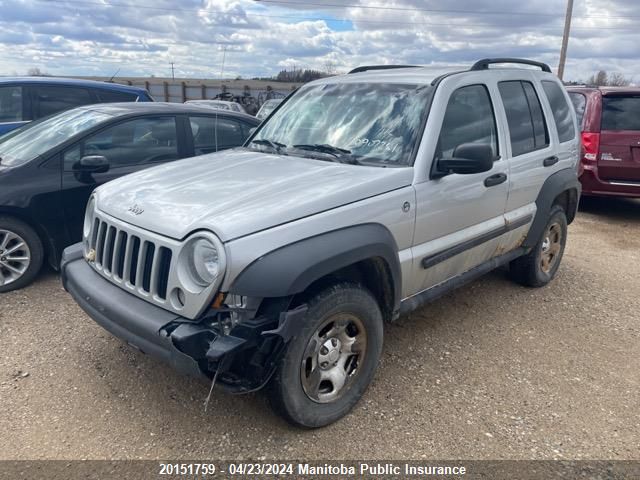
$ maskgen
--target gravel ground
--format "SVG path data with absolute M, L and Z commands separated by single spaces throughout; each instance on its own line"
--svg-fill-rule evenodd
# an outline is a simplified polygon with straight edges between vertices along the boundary
M 640 295 L 640 201 L 585 199 L 577 221 L 570 228 L 568 244 L 558 278 L 548 287 L 533 291 L 510 283 L 504 271 L 497 271 L 437 301 L 388 327 L 383 358 L 374 383 L 354 411 L 339 423 L 317 431 L 297 431 L 273 415 L 261 394 L 236 397 L 216 392 L 207 412 L 202 407 L 209 385 L 174 373 L 170 368 L 122 344 L 91 321 L 62 289 L 57 275 L 46 273 L 32 287 L 0 296 L 0 459 L 144 459 L 166 458 L 231 459 L 458 459 L 640 459 Z

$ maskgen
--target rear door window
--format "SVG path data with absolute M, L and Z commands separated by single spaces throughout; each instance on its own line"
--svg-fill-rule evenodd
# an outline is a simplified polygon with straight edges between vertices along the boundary
M 33 86 L 35 105 L 35 119 L 78 106 L 94 103 L 88 89 L 62 86 Z
M 602 130 L 617 130 L 640 131 L 640 95 L 603 95 Z
M 550 105 L 555 121 L 558 133 L 560 144 L 569 141 L 575 138 L 575 130 L 573 120 L 574 112 L 568 104 L 562 88 L 558 83 L 551 81 L 542 81 L 542 86 Z
M 0 86 L 0 123 L 11 122 L 18 122 L 23 120 L 23 100 L 22 87 L 13 85 L 11 86 Z
M 570 92 L 569 95 L 576 113 L 578 123 L 579 127 L 582 127 L 583 123 L 584 116 L 586 108 L 586 96 L 580 93 Z
M 228 148 L 237 147 L 243 145 L 249 134 L 250 127 L 245 123 L 237 120 L 223 117 L 210 117 L 194 116 L 190 118 L 191 131 L 192 131 L 195 155 L 201 155 L 214 152 Z
M 548 131 L 539 99 L 532 84 L 524 81 L 507 81 L 498 83 L 499 89 L 507 117 L 513 157 L 521 155 L 547 147 L 549 143 Z

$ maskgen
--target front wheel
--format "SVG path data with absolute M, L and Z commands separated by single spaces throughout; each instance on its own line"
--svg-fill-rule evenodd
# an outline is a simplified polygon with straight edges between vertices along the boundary
M 0 293 L 6 292 L 24 287 L 32 282 L 42 267 L 44 255 L 42 243 L 36 232 L 29 226 L 23 222 L 11 217 L 0 216 Z
M 383 321 L 379 306 L 370 292 L 356 284 L 339 284 L 320 293 L 311 299 L 300 332 L 292 341 L 268 387 L 269 400 L 274 410 L 294 425 L 306 428 L 317 428 L 333 423 L 348 413 L 359 400 L 373 378 L 382 351 L 383 337 Z

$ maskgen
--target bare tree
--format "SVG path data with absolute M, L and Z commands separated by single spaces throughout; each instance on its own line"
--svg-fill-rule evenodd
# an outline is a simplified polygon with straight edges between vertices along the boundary
M 622 73 L 616 72 L 609 74 L 605 70 L 601 70 L 590 77 L 586 83 L 597 86 L 628 86 L 631 82 Z
M 609 76 L 609 83 L 607 83 L 611 86 L 627 86 L 631 83 L 630 79 L 627 79 L 623 74 L 617 72 L 613 73 Z
M 595 74 L 590 77 L 587 82 L 588 84 L 598 86 L 606 86 L 608 83 L 608 75 L 606 71 L 602 70 L 600 70 Z
M 332 76 L 336 74 L 336 64 L 332 60 L 328 59 L 324 61 L 324 70 L 327 75 L 328 76 Z
M 45 72 L 40 70 L 40 68 L 36 67 L 32 67 L 34 68 L 30 68 L 27 72 L 27 75 L 32 76 L 48 76 L 49 74 Z

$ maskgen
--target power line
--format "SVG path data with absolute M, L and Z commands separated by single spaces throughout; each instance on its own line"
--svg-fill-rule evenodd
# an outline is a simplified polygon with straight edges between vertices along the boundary
M 85 0 L 37 0 L 46 3 L 70 4 L 93 5 L 105 7 L 115 7 L 134 8 L 173 12 L 208 12 L 226 14 L 227 12 L 205 8 L 186 8 L 166 7 L 117 2 L 119 3 Z M 524 12 L 498 11 L 445 10 L 431 10 L 414 8 L 371 6 L 350 5 L 354 8 L 374 8 L 395 9 L 409 11 L 425 11 L 435 13 L 452 13 L 475 14 L 506 15 L 545 16 L 557 18 L 561 18 L 562 14 L 555 14 Z M 428 23 L 399 21 L 355 19 L 338 18 L 304 17 L 289 15 L 269 15 L 250 12 L 243 12 L 248 16 L 271 18 L 282 18 L 308 20 L 341 21 L 346 21 L 362 23 L 437 25 Z M 622 16 L 590 15 L 576 16 L 572 18 L 622 19 L 629 19 L 640 18 L 640 16 Z M 301 6 L 335 6 L 331 8 L 350 7 L 347 4 L 343 5 L 311 3 L 287 2 Z M 584 29 L 619 29 L 619 27 L 580 27 Z M 282 0 L 260 0 L 255 3 L 278 3 Z M 466 26 L 466 24 L 455 24 L 452 26 Z M 491 25 L 471 25 L 475 26 L 493 26 Z M 536 26 L 537 29 L 549 27 Z M 511 25 L 502 25 L 511 29 Z
M 403 7 L 376 5 L 354 4 L 316 3 L 306 1 L 301 2 L 286 0 L 254 0 L 255 3 L 261 3 L 277 5 L 286 5 L 303 7 L 310 6 L 332 9 L 352 8 L 382 10 L 417 12 L 442 13 L 458 13 L 476 15 L 519 15 L 528 16 L 561 17 L 565 14 L 561 12 L 555 13 L 521 12 L 515 11 L 484 11 L 460 9 L 438 9 L 414 7 Z M 640 16 L 623 16 L 601 15 L 580 15 L 572 18 L 623 19 L 640 18 Z
M 276 18 L 292 20 L 301 20 L 335 22 L 350 22 L 370 24 L 393 25 L 417 25 L 431 27 L 445 27 L 449 28 L 453 27 L 466 28 L 513 28 L 513 25 L 496 24 L 486 23 L 457 23 L 409 22 L 402 20 L 367 20 L 343 18 L 309 16 L 277 15 L 270 15 L 251 12 L 244 12 L 248 17 L 271 18 Z M 143 5 L 128 3 L 103 2 L 88 0 L 38 0 L 42 2 L 64 4 L 96 5 L 104 7 L 122 7 L 126 8 L 155 10 L 173 12 L 197 12 L 206 11 L 225 14 L 227 13 L 220 10 L 215 10 L 204 8 L 199 9 L 189 8 L 161 7 L 150 5 Z M 630 26 L 626 27 L 584 27 L 574 26 L 573 30 L 601 30 L 638 31 L 637 26 Z M 531 26 L 536 30 L 558 30 L 562 28 L 562 25 L 551 26 L 539 25 Z

